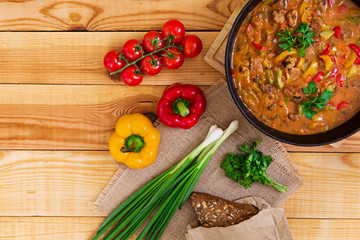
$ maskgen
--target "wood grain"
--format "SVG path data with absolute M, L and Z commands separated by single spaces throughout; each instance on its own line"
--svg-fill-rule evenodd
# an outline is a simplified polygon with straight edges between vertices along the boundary
M 92 210 L 91 206 L 117 169 L 110 154 L 106 151 L 0 151 L 0 216 L 97 216 Z M 360 174 L 360 153 L 353 154 L 296 153 L 292 155 L 305 181 L 305 185 L 287 200 L 284 206 L 288 218 L 360 218 L 360 188 L 359 184 Z
M 142 39 L 144 32 L 116 32 L 112 33 L 102 32 L 74 32 L 70 33 L 58 32 L 0 32 L 0 83 L 64 84 L 116 84 L 109 76 L 103 65 L 103 58 L 106 53 L 111 50 L 120 50 L 125 42 L 130 39 Z M 190 83 L 200 85 L 210 85 L 218 81 L 223 75 L 209 65 L 204 63 L 202 59 L 207 50 L 216 36 L 218 32 L 195 32 L 195 34 L 201 38 L 203 42 L 204 48 L 200 55 L 192 59 L 187 58 L 182 67 L 176 70 L 171 70 L 164 68 L 160 74 L 156 76 L 146 76 L 143 81 L 142 85 L 168 85 L 177 82 Z
M 167 20 L 175 18 L 181 20 L 188 30 L 220 30 L 240 0 L 227 0 L 223 1 L 209 0 L 201 0 L 197 1 L 187 0 L 182 1 L 174 0 L 162 0 L 124 1 L 108 0 L 104 1 L 90 0 L 64 1 L 44 0 L 7 0 L 0 3 L 0 9 L 2 9 L 0 16 L 0 30 L 4 31 L 15 30 L 86 30 L 90 31 L 105 30 L 137 30 L 160 29 Z
M 125 113 L 134 112 L 156 112 L 157 102 L 166 86 L 138 86 L 134 92 L 132 87 L 125 86 L 99 85 L 1 85 L 0 92 L 0 149 L 68 149 L 106 150 L 108 137 L 114 129 L 114 125 L 119 116 Z M 342 144 L 341 151 L 348 152 L 359 152 L 360 132 Z M 310 148 L 314 151 L 325 151 L 333 152 L 341 150 L 328 146 Z M 295 146 L 286 146 L 290 151 L 306 151 L 309 149 Z
M 0 239 L 9 240 L 49 240 L 47 239 L 56 240 L 72 239 L 81 240 L 90 239 L 96 230 L 105 218 L 85 217 L 0 217 Z M 309 240 L 317 239 L 318 240 L 341 240 L 345 239 L 350 240 L 356 240 L 360 238 L 360 219 L 287 219 L 294 239 Z

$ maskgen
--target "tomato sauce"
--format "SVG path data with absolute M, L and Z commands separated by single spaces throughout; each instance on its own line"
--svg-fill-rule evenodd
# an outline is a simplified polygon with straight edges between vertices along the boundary
M 280 131 L 292 134 L 314 134 L 327 131 L 344 123 L 357 113 L 360 108 L 360 37 L 360 9 L 352 2 L 348 0 L 281 0 L 277 1 L 265 0 L 253 9 L 241 26 L 233 51 L 233 76 L 239 95 L 252 114 L 267 125 Z

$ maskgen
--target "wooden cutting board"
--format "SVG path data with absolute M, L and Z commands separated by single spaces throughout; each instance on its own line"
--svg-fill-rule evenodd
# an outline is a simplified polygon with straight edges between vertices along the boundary
M 228 38 L 228 36 L 231 30 L 232 26 L 236 19 L 238 15 L 244 7 L 248 1 L 246 0 L 242 0 L 235 9 L 231 16 L 230 17 L 227 21 L 224 26 L 204 57 L 203 60 L 210 65 L 216 69 L 220 72 L 225 75 L 225 56 L 226 46 Z M 330 145 L 335 148 L 337 148 L 346 140 L 344 140 L 331 144 Z
M 247 4 L 248 0 L 242 0 L 235 9 L 234 11 L 225 24 L 206 54 L 205 55 L 203 59 L 204 61 L 222 73 L 225 74 L 225 67 L 224 69 L 225 61 L 225 56 L 226 46 L 229 34 L 233 24 L 235 22 L 236 18 L 241 11 L 244 7 Z

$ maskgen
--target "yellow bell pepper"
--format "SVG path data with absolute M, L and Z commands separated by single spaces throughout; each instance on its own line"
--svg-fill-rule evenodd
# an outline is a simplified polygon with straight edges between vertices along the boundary
M 304 58 L 302 57 L 301 56 L 296 66 L 297 68 L 301 69 L 305 62 Z
M 349 57 L 346 61 L 345 64 L 345 68 L 349 68 L 349 67 L 353 66 L 354 61 L 355 63 L 356 58 L 356 54 L 352 51 Z
M 112 133 L 109 139 L 109 150 L 114 159 L 126 165 L 131 168 L 138 169 L 146 167 L 150 165 L 155 161 L 160 140 L 160 133 L 158 129 L 154 127 L 151 121 L 145 115 L 138 113 L 134 114 L 126 114 L 120 117 L 115 126 L 115 132 Z
M 326 55 L 320 55 L 319 58 L 320 58 L 324 61 L 325 65 L 325 69 L 328 70 L 330 70 L 332 66 L 332 58 L 331 60 L 330 56 Z
M 309 68 L 303 73 L 302 78 L 305 79 L 309 76 L 312 76 L 314 74 L 318 67 L 318 62 L 314 61 L 313 60 L 310 64 Z
M 310 26 L 310 22 L 309 19 L 311 19 L 312 11 L 309 9 L 305 9 L 305 10 L 302 15 L 301 18 L 301 22 L 304 23 L 308 23 Z
M 301 15 L 303 14 L 305 10 L 309 8 L 309 0 L 303 0 L 305 1 L 301 1 L 303 2 L 301 3 L 299 11 L 300 15 Z
M 280 62 L 286 58 L 286 57 L 294 55 L 297 55 L 298 53 L 297 49 L 293 49 L 289 52 L 290 51 L 286 50 L 282 52 L 276 57 L 274 59 L 276 63 Z

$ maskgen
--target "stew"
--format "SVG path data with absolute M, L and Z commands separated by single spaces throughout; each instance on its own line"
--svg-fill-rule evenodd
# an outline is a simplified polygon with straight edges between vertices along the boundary
M 233 77 L 240 97 L 254 116 L 267 125 L 280 131 L 292 134 L 314 134 L 327 131 L 344 123 L 357 113 L 360 107 L 360 8 L 349 0 L 265 0 L 255 7 L 246 18 L 239 31 L 233 51 Z

